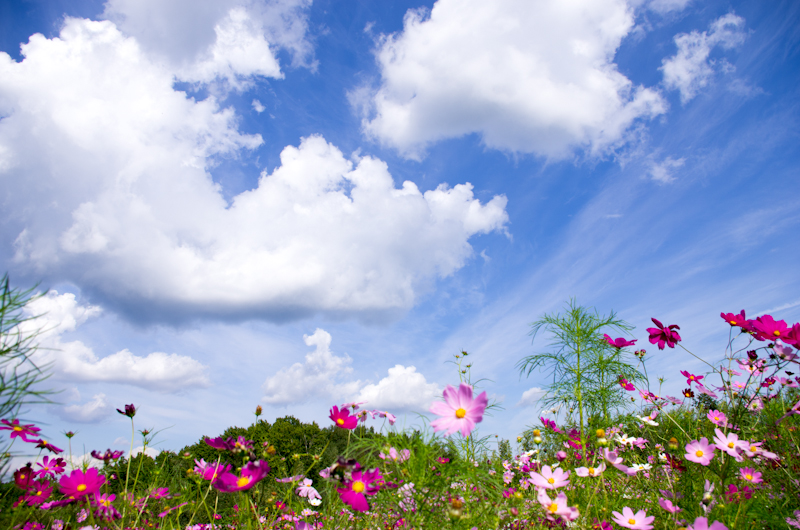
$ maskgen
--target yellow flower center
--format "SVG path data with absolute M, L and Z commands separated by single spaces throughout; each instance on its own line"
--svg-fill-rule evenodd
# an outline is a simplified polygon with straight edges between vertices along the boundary
M 551 503 L 548 509 L 551 513 L 555 513 L 558 509 L 558 505 L 555 503 Z
M 636 524 L 636 520 L 632 518 L 628 520 L 628 524 L 632 525 Z
M 780 336 L 780 331 L 776 330 L 773 332 L 774 336 Z
M 463 408 L 458 408 L 455 412 L 456 417 L 459 419 L 461 419 L 465 417 L 466 415 L 466 410 Z
M 752 475 L 748 473 L 748 474 L 745 475 L 745 477 L 747 480 L 751 480 L 753 479 L 753 475 Z
M 732 447 L 733 449 L 735 444 L 733 442 L 729 442 L 728 445 L 728 447 L 732 449 Z
M 237 487 L 243 487 L 247 485 L 250 481 L 251 477 L 242 477 L 237 480 Z
M 37 491 L 36 494 L 37 496 L 41 496 L 42 495 L 42 491 Z
M 550 484 L 554 484 L 555 480 L 552 478 L 548 478 L 547 481 Z
M 595 471 L 595 469 L 591 467 L 589 468 L 588 469 L 588 474 L 590 475 L 594 475 Z
M 12 429 L 15 431 L 19 431 L 18 432 L 23 430 L 22 427 L 18 426 L 16 426 Z
M 79 484 L 76 489 L 78 490 L 76 491 L 82 492 L 86 490 L 87 488 L 88 487 L 84 484 Z
M 731 320 L 730 322 L 729 320 L 730 324 L 735 325 L 736 325 L 736 321 L 735 320 Z
M 102 504 L 107 507 L 111 506 L 111 501 L 108 499 L 100 501 Z
M 750 449 L 751 452 L 757 452 L 758 448 L 755 446 L 751 446 Z
M 698 457 L 702 457 L 703 455 L 703 451 L 699 450 L 696 451 L 696 456 Z
M 342 425 L 344 424 L 344 420 L 340 418 L 336 420 L 336 421 L 338 425 Z
M 365 489 L 365 485 L 362 481 L 358 481 L 358 480 L 353 482 L 352 487 L 352 491 L 356 492 L 357 493 L 362 493 Z

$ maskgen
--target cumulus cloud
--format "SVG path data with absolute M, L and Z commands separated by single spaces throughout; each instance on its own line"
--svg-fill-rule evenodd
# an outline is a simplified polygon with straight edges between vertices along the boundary
M 623 0 L 585 0 L 566 2 L 559 0 L 437 0 L 431 11 L 411 10 L 405 15 L 403 32 L 381 37 L 376 54 L 382 76 L 376 91 L 363 86 L 351 93 L 351 101 L 365 113 L 363 125 L 366 134 L 410 157 L 419 159 L 428 143 L 477 132 L 488 147 L 517 152 L 532 153 L 551 158 L 564 158 L 581 148 L 598 155 L 627 141 L 627 133 L 638 119 L 655 117 L 666 109 L 658 92 L 634 84 L 619 72 L 613 60 L 621 41 L 635 25 L 631 7 Z
M 259 100 L 255 99 L 252 102 L 252 106 L 254 110 L 258 113 L 260 113 L 267 109 L 266 108 Z
M 283 405 L 303 403 L 315 398 L 324 397 L 336 399 L 342 399 L 356 392 L 360 385 L 360 381 L 337 383 L 341 376 L 352 373 L 352 360 L 348 355 L 336 356 L 329 350 L 332 338 L 328 332 L 319 328 L 311 335 L 304 335 L 305 344 L 316 348 L 306 355 L 304 363 L 296 363 L 289 367 L 281 369 L 265 381 L 262 387 L 264 393 L 263 402 L 275 405 Z
M 83 404 L 74 404 L 61 407 L 60 412 L 63 417 L 70 421 L 82 423 L 94 423 L 99 421 L 106 417 L 113 409 L 106 400 L 105 394 L 100 393 L 93 396 L 91 400 Z
M 670 157 L 667 157 L 660 162 L 652 162 L 649 171 L 652 178 L 657 181 L 666 184 L 675 180 L 674 174 L 674 170 L 681 168 L 685 163 L 685 158 L 674 159 Z
M 376 384 L 370 384 L 363 387 L 355 401 L 367 401 L 367 407 L 395 412 L 410 411 L 427 411 L 433 401 L 441 395 L 441 388 L 436 384 L 427 382 L 425 377 L 416 371 L 416 367 L 412 366 L 406 367 L 399 364 L 388 370 L 388 376 L 382 379 Z
M 667 88 L 679 90 L 681 101 L 685 103 L 694 98 L 703 87 L 707 86 L 715 71 L 715 62 L 709 59 L 712 49 L 718 46 L 724 49 L 731 49 L 741 44 L 747 35 L 744 29 L 745 20 L 733 13 L 729 13 L 712 22 L 707 32 L 695 32 L 678 34 L 674 39 L 678 52 L 673 56 L 663 60 L 661 70 L 663 74 L 664 84 Z M 730 69 L 728 63 L 720 62 L 720 69 Z
M 12 241 L 18 276 L 72 281 L 89 297 L 143 321 L 179 320 L 193 317 L 289 319 L 319 311 L 376 318 L 396 315 L 412 306 L 419 290 L 459 269 L 474 252 L 467 240 L 476 234 L 505 230 L 506 198 L 500 195 L 483 204 L 473 197 L 471 184 L 445 185 L 422 193 L 412 181 L 397 189 L 385 163 L 370 157 L 349 159 L 318 135 L 282 150 L 280 167 L 262 173 L 256 188 L 240 193 L 228 203 L 208 172 L 217 158 L 260 146 L 261 136 L 239 134 L 233 109 L 221 109 L 213 96 L 198 102 L 173 88 L 173 71 L 143 55 L 136 40 L 123 36 L 112 23 L 68 19 L 58 40 L 36 35 L 23 48 L 25 59 L 19 63 L 0 53 L 0 144 L 4 242 Z
M 295 66 L 314 66 L 312 43 L 307 38 L 307 13 L 311 0 L 157 0 L 107 0 L 103 17 L 115 22 L 124 33 L 137 39 L 148 54 L 166 60 L 181 71 L 180 78 L 191 81 L 209 81 L 217 77 L 224 78 L 240 88 L 243 78 L 250 76 L 282 77 L 276 53 L 279 48 L 289 51 Z
M 54 290 L 26 304 L 23 311 L 27 317 L 38 317 L 19 325 L 24 336 L 38 330 L 37 342 L 40 346 L 31 358 L 39 365 L 51 363 L 54 374 L 57 378 L 77 382 L 105 382 L 124 383 L 156 390 L 169 392 L 189 387 L 207 386 L 211 383 L 205 373 L 207 367 L 187 356 L 154 352 L 144 357 L 134 355 L 126 349 L 101 358 L 96 355 L 92 349 L 80 341 L 62 341 L 62 334 L 74 331 L 85 321 L 101 312 L 98 306 L 79 305 L 73 293 L 60 294 Z M 61 410 L 70 419 L 87 422 L 96 421 L 108 411 L 108 405 L 103 394 L 97 394 L 86 404 L 71 405 Z
M 543 389 L 538 387 L 533 387 L 523 392 L 521 399 L 517 402 L 516 407 L 530 407 L 536 405 L 541 397 L 547 392 Z

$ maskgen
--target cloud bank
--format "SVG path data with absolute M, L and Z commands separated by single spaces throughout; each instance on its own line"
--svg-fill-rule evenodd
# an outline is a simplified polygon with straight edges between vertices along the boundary
M 355 401 L 367 401 L 366 408 L 385 410 L 394 413 L 409 411 L 426 412 L 434 400 L 441 396 L 441 388 L 436 384 L 427 382 L 425 377 L 416 371 L 416 367 L 412 366 L 406 367 L 399 364 L 388 370 L 388 375 L 376 384 L 370 384 L 363 387 Z
M 18 63 L 0 53 L 0 187 L 5 210 L 0 229 L 20 275 L 38 279 L 70 280 L 92 299 L 140 321 L 178 321 L 196 317 L 292 319 L 319 311 L 376 318 L 407 310 L 433 280 L 456 272 L 474 252 L 468 241 L 473 235 L 506 230 L 506 197 L 497 196 L 483 204 L 474 197 L 469 183 L 422 192 L 409 180 L 397 189 L 385 163 L 369 156 L 350 160 L 320 136 L 310 136 L 282 151 L 280 167 L 262 173 L 257 186 L 227 201 L 208 171 L 220 157 L 231 157 L 262 144 L 261 136 L 239 133 L 233 108 L 222 108 L 213 95 L 199 102 L 172 87 L 177 70 L 145 53 L 139 41 L 122 33 L 112 22 L 67 19 L 58 39 L 34 35 L 22 49 L 24 60 Z M 133 359 L 120 352 L 119 365 L 131 365 Z
M 640 119 L 648 119 L 665 112 L 665 105 L 657 91 L 635 85 L 620 72 L 612 60 L 622 40 L 634 26 L 633 10 L 622 0 L 584 0 L 565 2 L 558 0 L 500 0 L 489 2 L 478 0 L 438 0 L 430 12 L 412 9 L 405 16 L 403 32 L 381 38 L 375 55 L 381 71 L 379 87 L 374 91 L 364 88 L 353 92 L 351 99 L 365 111 L 364 133 L 412 158 L 419 158 L 430 143 L 477 132 L 488 147 L 515 152 L 532 153 L 554 159 L 569 157 L 577 149 L 586 149 L 593 154 L 601 154 L 626 142 L 630 128 Z

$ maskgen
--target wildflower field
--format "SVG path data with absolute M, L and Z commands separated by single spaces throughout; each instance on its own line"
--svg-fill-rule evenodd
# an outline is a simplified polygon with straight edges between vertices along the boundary
M 593 318 L 594 327 L 580 327 L 587 315 L 577 311 L 570 327 L 562 320 L 545 318 L 537 324 L 555 334 L 561 350 L 523 360 L 520 372 L 544 367 L 559 376 L 544 401 L 561 414 L 533 419 L 514 442 L 478 434 L 477 427 L 492 404 L 471 382 L 465 351 L 455 356 L 460 382 L 445 389 L 443 399 L 429 409 L 433 419 L 425 431 L 396 431 L 392 411 L 370 410 L 365 403 L 336 404 L 330 408 L 331 423 L 323 428 L 287 417 L 271 423 L 261 420 L 259 406 L 252 426 L 228 430 L 175 453 L 164 451 L 154 459 L 141 453 L 127 460 L 123 453 L 99 448 L 93 452 L 97 467 L 74 467 L 66 462 L 72 432 L 61 442 L 46 441 L 37 425 L 2 418 L 0 435 L 11 437 L 12 451 L 35 446 L 40 451 L 1 488 L 0 527 L 26 530 L 107 529 L 449 529 L 622 528 L 643 530 L 688 528 L 696 530 L 800 528 L 799 373 L 800 322 L 792 326 L 769 315 L 747 320 L 745 313 L 721 313 L 721 324 L 731 329 L 729 345 L 706 362 L 707 371 L 697 374 L 675 368 L 687 382 L 681 396 L 660 395 L 660 383 L 647 378 L 648 355 L 642 348 L 632 353 L 636 340 L 608 335 L 602 331 L 630 331 L 618 321 Z M 678 325 L 665 325 L 653 318 L 654 327 L 647 329 L 649 342 L 661 350 L 684 348 Z M 130 418 L 132 434 L 136 432 L 136 406 L 130 403 L 117 411 Z M 154 434 L 142 429 L 140 435 L 145 448 Z

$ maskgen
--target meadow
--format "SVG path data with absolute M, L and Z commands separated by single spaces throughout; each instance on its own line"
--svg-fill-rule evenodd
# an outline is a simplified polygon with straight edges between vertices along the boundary
M 31 530 L 118 529 L 409 529 L 525 529 L 554 528 L 651 530 L 686 528 L 696 530 L 800 528 L 800 456 L 798 452 L 800 323 L 792 326 L 767 314 L 751 320 L 742 313 L 721 313 L 722 325 L 730 328 L 729 344 L 712 360 L 703 360 L 709 370 L 697 374 L 676 368 L 687 385 L 680 396 L 660 395 L 660 383 L 647 379 L 647 359 L 671 348 L 684 348 L 677 326 L 654 321 L 648 339 L 659 350 L 630 352 L 636 341 L 601 333 L 605 326 L 629 331 L 618 321 L 598 319 L 583 340 L 559 318 L 541 320 L 542 329 L 554 332 L 561 349 L 523 360 L 520 371 L 541 367 L 564 372 L 544 401 L 549 407 L 512 441 L 478 433 L 478 425 L 493 405 L 471 380 L 472 362 L 465 351 L 453 358 L 459 378 L 429 410 L 433 419 L 424 430 L 397 430 L 391 411 L 371 410 L 364 403 L 332 404 L 329 425 L 306 424 L 290 416 L 268 423 L 257 406 L 251 426 L 234 427 L 175 452 L 163 451 L 154 459 L 142 453 L 126 460 L 124 452 L 96 449 L 94 467 L 72 465 L 70 433 L 58 443 L 42 439 L 39 428 L 11 417 L 2 419 L 0 436 L 8 436 L 13 449 L 36 447 L 39 451 L 26 466 L 14 470 L 13 479 L 0 486 L 0 520 L 3 528 Z M 117 410 L 131 421 L 131 435 L 147 448 L 157 433 L 136 429 L 136 406 L 128 403 Z

